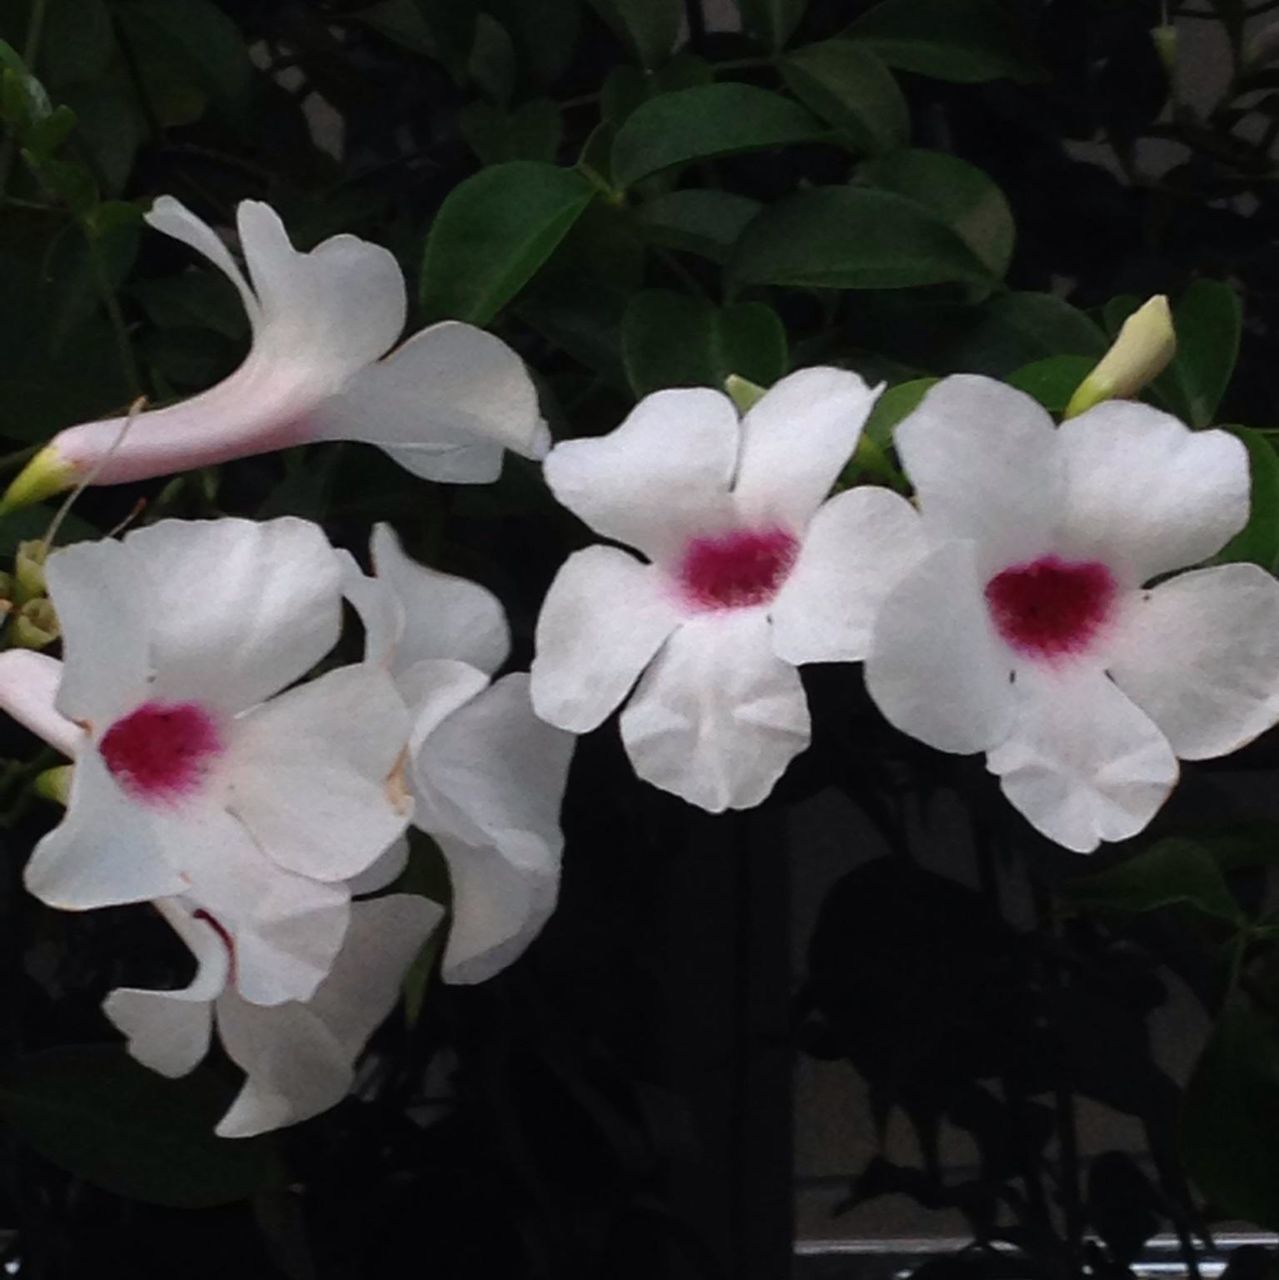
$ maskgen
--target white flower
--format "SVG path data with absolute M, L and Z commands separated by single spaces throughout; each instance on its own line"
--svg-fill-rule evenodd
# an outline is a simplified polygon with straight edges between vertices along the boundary
M 1080 853 L 1143 830 L 1178 778 L 1177 758 L 1203 759 L 1228 754 L 1279 720 L 1279 584 L 1256 565 L 1228 564 L 1161 579 L 1211 556 L 1245 525 L 1249 511 L 1249 469 L 1245 446 L 1223 431 L 1192 432 L 1174 418 L 1141 404 L 1108 402 L 1057 427 L 1030 397 L 983 377 L 945 378 L 897 429 L 896 446 L 917 492 L 929 549 L 882 605 L 865 671 L 870 694 L 893 725 L 941 750 L 984 753 L 1009 800 L 1046 836 Z
M 544 453 L 549 439 L 531 380 L 518 356 L 497 338 L 466 324 L 446 322 L 420 331 L 382 361 L 401 333 L 406 315 L 405 285 L 398 265 L 388 250 L 348 235 L 335 236 L 305 254 L 294 250 L 281 221 L 267 205 L 252 200 L 240 203 L 237 221 L 248 281 L 216 234 L 171 196 L 158 198 L 146 218 L 153 227 L 192 247 L 225 273 L 238 289 L 253 328 L 253 346 L 245 362 L 220 384 L 190 399 L 137 416 L 125 432 L 123 417 L 64 429 L 29 465 L 5 494 L 5 507 L 37 500 L 84 480 L 106 485 L 168 474 L 317 440 L 355 440 L 376 444 L 413 473 L 436 481 L 481 482 L 496 479 L 506 447 L 535 458 Z
M 206 1056 L 215 1020 L 220 1040 L 229 1055 L 246 1073 L 245 1085 L 215 1130 L 222 1137 L 246 1137 L 307 1119 L 337 1104 L 351 1088 L 355 1061 L 367 1039 L 395 1004 L 405 972 L 444 912 L 440 906 L 418 896 L 396 894 L 354 904 L 341 947 L 310 999 L 266 1006 L 246 1001 L 237 990 L 237 953 L 214 920 L 183 897 L 155 903 L 196 956 L 199 970 L 188 988 L 172 991 L 121 988 L 110 993 L 103 1006 L 108 1018 L 129 1038 L 128 1051 L 141 1063 L 170 1078 L 189 1073 Z
M 740 419 L 729 397 L 708 389 L 679 389 L 650 394 L 610 435 L 558 444 L 545 461 L 546 478 L 555 496 L 599 534 L 638 549 L 649 562 L 614 547 L 594 546 L 570 556 L 551 586 L 537 628 L 531 695 L 539 716 L 579 734 L 600 725 L 644 673 L 621 718 L 622 739 L 639 776 L 710 811 L 751 807 L 765 798 L 789 763 L 810 741 L 808 708 L 795 664 L 864 657 L 876 606 L 921 539 L 910 504 L 884 489 L 857 488 L 822 502 L 853 451 L 877 395 L 852 372 L 816 367 L 795 373 L 775 385 Z
M 526 673 L 515 673 L 489 683 L 509 652 L 509 634 L 501 605 L 487 590 L 466 580 L 430 569 L 407 557 L 388 526 L 378 526 L 371 542 L 376 578 L 365 577 L 349 556 L 343 556 L 348 595 L 366 625 L 366 661 L 391 671 L 413 717 L 410 775 L 414 796 L 414 824 L 432 836 L 448 861 L 452 889 L 451 926 L 440 969 L 445 982 L 472 983 L 485 980 L 518 957 L 541 929 L 556 904 L 563 839 L 558 819 L 575 739 L 537 719 L 531 707 Z M 403 860 L 403 848 L 387 856 Z
M 235 946 L 239 990 L 260 1005 L 308 998 L 326 975 L 347 929 L 351 893 L 344 881 L 368 869 L 405 827 L 407 805 L 394 803 L 387 783 L 404 751 L 410 727 L 404 703 L 386 674 L 365 666 L 344 667 L 279 694 L 316 664 L 337 641 L 341 616 L 341 577 L 332 549 L 317 526 L 287 517 L 262 524 L 233 519 L 204 522 L 165 521 L 129 534 L 123 541 L 80 544 L 57 552 L 48 560 L 46 580 L 63 630 L 65 658 L 53 711 L 32 705 L 53 691 L 54 671 L 44 662 L 41 688 L 15 695 L 16 654 L 5 654 L 0 699 L 26 723 L 76 758 L 67 816 L 37 846 L 25 870 L 27 888 L 50 905 L 72 911 L 186 895 L 217 921 Z

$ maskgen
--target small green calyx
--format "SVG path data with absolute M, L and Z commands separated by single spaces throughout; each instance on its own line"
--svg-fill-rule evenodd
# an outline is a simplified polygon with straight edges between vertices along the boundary
M 12 598 L 16 604 L 21 605 L 30 600 L 37 599 L 47 594 L 44 566 L 48 545 L 42 540 L 29 540 L 19 542 L 15 559 Z
M 8 634 L 10 646 L 38 651 L 47 647 L 59 638 L 60 630 L 56 614 L 50 601 L 42 598 L 27 601 L 11 615 Z
M 73 486 L 77 478 L 76 468 L 60 455 L 55 446 L 49 445 L 39 452 L 16 477 L 0 499 L 0 517 L 53 496 Z
M 745 415 L 766 393 L 766 389 L 736 374 L 730 374 L 725 381 L 724 388 L 740 414 Z

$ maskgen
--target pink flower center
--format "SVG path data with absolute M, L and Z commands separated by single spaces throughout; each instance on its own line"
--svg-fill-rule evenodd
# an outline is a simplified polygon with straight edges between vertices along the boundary
M 205 775 L 210 762 L 223 748 L 215 721 L 199 704 L 147 702 L 112 725 L 102 738 L 98 748 L 110 772 L 125 790 L 138 799 L 163 802 L 177 799 L 197 788 Z
M 1049 660 L 1079 653 L 1089 645 L 1109 616 L 1117 585 L 1106 566 L 1098 562 L 1069 562 L 1052 555 L 1005 569 L 987 582 L 985 596 L 997 631 L 1010 646 L 1028 656 Z
M 772 598 L 793 565 L 798 549 L 797 539 L 780 527 L 761 531 L 740 530 L 692 539 L 686 548 L 679 572 L 680 583 L 686 598 L 696 606 L 706 609 L 730 608 L 760 604 Z

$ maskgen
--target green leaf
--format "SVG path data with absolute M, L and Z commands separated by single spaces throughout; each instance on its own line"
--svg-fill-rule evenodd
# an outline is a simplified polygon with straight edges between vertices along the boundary
M 1024 30 L 1000 0 L 884 0 L 852 24 L 844 34 L 864 43 L 891 66 L 941 80 L 962 83 L 975 83 L 1005 78 L 1023 82 L 1042 80 L 1045 75 L 1029 48 Z
M 744 28 L 775 50 L 780 50 L 790 37 L 808 6 L 808 0 L 737 0 L 737 6 L 741 15 Z
M 776 93 L 744 84 L 717 83 L 664 94 L 639 106 L 619 128 L 613 150 L 613 174 L 615 182 L 623 189 L 657 172 L 696 160 L 799 143 L 821 136 L 825 129 L 806 109 Z
M 453 188 L 437 214 L 426 243 L 420 286 L 422 305 L 431 318 L 454 318 L 485 325 L 537 272 L 592 201 L 596 189 L 577 172 L 531 161 L 515 161 L 484 170 Z
M 234 341 L 248 339 L 250 328 L 239 293 L 229 279 L 219 271 L 192 268 L 176 275 L 132 282 L 128 294 L 139 303 L 152 323 L 162 328 L 208 329 Z
M 104 74 L 115 50 L 115 43 L 111 17 L 103 0 L 52 0 L 47 8 L 38 64 L 43 81 L 55 88 L 58 98 L 66 85 L 96 80 Z
M 1073 879 L 1063 886 L 1062 895 L 1075 905 L 1129 912 L 1144 912 L 1174 905 L 1186 905 L 1207 916 L 1239 926 L 1246 919 L 1225 881 L 1220 866 L 1210 850 L 1194 839 L 1175 837 L 1161 841 L 1105 871 Z
M 1095 365 L 1095 361 L 1089 356 L 1061 355 L 1043 358 L 1024 366 L 1009 376 L 1007 380 L 1010 385 L 1029 394 L 1050 412 L 1055 414 L 1063 412 L 1075 390 Z
M 1196 429 L 1212 425 L 1219 404 L 1227 389 L 1238 357 L 1242 326 L 1242 309 L 1238 295 L 1226 284 L 1209 280 L 1198 280 L 1188 288 L 1172 310 L 1177 339 L 1177 353 L 1171 365 L 1154 384 L 1154 388 L 1174 412 Z
M 539 84 L 550 85 L 559 79 L 571 62 L 579 37 L 582 5 L 581 0 L 543 0 L 533 5 L 526 0 L 490 0 L 490 5 L 502 20 L 515 42 L 520 54 L 521 66 L 529 66 Z
M 1279 456 L 1270 437 L 1245 427 L 1232 427 L 1232 432 L 1242 439 L 1248 450 L 1251 476 L 1251 505 L 1249 523 L 1218 553 L 1217 560 L 1224 562 L 1250 561 L 1273 573 L 1279 566 Z
M 799 192 L 765 209 L 744 231 L 731 262 L 731 274 L 738 284 L 768 284 L 815 288 L 888 289 L 952 282 L 991 284 L 985 266 L 949 226 L 917 203 L 894 193 L 861 186 L 820 188 Z
M 1187 1087 L 1182 1106 L 1180 1141 L 1184 1166 L 1192 1181 L 1221 1217 L 1248 1221 L 1265 1228 L 1279 1228 L 1279 1145 L 1273 1139 L 1279 1128 L 1279 1029 L 1273 1019 L 1236 997 L 1226 1006 Z
M 48 1050 L 19 1058 L 0 1073 L 0 1114 L 14 1133 L 52 1163 L 118 1195 L 170 1206 L 192 1208 L 228 1203 L 281 1183 L 285 1177 L 275 1142 L 271 1138 L 221 1139 L 212 1131 L 235 1093 L 209 1071 L 203 1068 L 180 1080 L 168 1080 L 132 1061 L 121 1046 L 77 1046 Z
M 761 208 L 759 202 L 744 196 L 712 188 L 690 188 L 661 195 L 645 204 L 639 211 L 639 218 L 650 241 L 663 246 L 697 254 L 718 263 L 725 263 L 746 226 L 757 216 Z
M 426 28 L 433 48 L 433 55 L 445 68 L 456 82 L 464 79 L 466 65 L 475 44 L 478 16 L 477 0 L 411 0 Z
M 84 322 L 103 302 L 103 290 L 114 294 L 128 276 L 137 255 L 143 214 L 137 206 L 124 202 L 105 202 L 97 206 L 85 219 L 83 225 L 69 226 L 53 245 L 47 265 L 47 277 L 51 283 L 53 302 L 50 339 L 56 348 L 73 329 Z
M 12 558 L 16 553 L 20 542 L 44 539 L 57 513 L 56 506 L 38 504 L 9 513 L 0 519 L 0 558 Z M 63 546 L 80 541 L 101 539 L 102 531 L 71 510 L 63 518 L 57 529 L 57 546 Z
M 905 146 L 910 134 L 909 108 L 894 76 L 877 56 L 852 41 L 837 39 L 811 45 L 788 54 L 779 66 L 786 84 L 805 105 L 844 133 L 860 149 L 873 155 Z
M 467 65 L 468 76 L 480 89 L 496 102 L 505 104 L 510 98 L 513 91 L 516 73 L 516 62 L 513 42 L 503 25 L 487 13 L 480 13 L 476 22 L 474 43 Z
M 943 153 L 917 149 L 897 151 L 868 162 L 859 169 L 858 180 L 908 198 L 937 215 L 952 228 L 996 279 L 1005 276 L 1012 255 L 1015 235 L 1014 217 L 1002 192 L 984 172 L 956 157 Z
M 864 429 L 864 435 L 871 439 L 881 450 L 889 448 L 892 444 L 895 427 L 918 407 L 924 396 L 940 379 L 933 377 L 925 377 L 908 381 L 886 389 L 878 399 Z
M 657 66 L 671 54 L 678 39 L 682 13 L 681 0 L 590 0 L 591 6 L 614 32 L 632 48 L 641 64 L 649 68 Z
M 627 306 L 622 328 L 622 350 L 628 378 L 637 398 L 666 387 L 702 385 L 721 389 L 730 374 L 737 374 L 766 387 L 785 374 L 789 362 L 785 329 L 774 311 L 760 303 L 747 303 L 720 308 L 706 300 L 664 290 L 647 290 L 636 295 Z
M 968 342 L 953 353 L 957 367 L 977 368 L 976 360 L 980 354 L 982 371 L 1012 371 L 1036 359 L 1068 354 L 1100 358 L 1107 346 L 1106 335 L 1087 315 L 1056 295 L 1032 292 L 1012 292 L 989 298 L 967 324 Z
M 483 163 L 492 165 L 516 159 L 535 160 L 551 163 L 555 160 L 562 134 L 562 118 L 558 106 L 548 98 L 531 99 L 512 111 L 488 102 L 474 102 L 462 109 L 458 118 L 459 132 Z

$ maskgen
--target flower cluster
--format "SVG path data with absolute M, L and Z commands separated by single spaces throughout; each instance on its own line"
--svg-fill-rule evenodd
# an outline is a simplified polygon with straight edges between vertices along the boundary
M 345 236 L 298 254 L 270 209 L 249 201 L 238 212 L 247 279 L 219 238 L 174 200 L 161 199 L 149 221 L 212 260 L 238 288 L 255 332 L 248 360 L 222 384 L 181 404 L 61 432 L 8 490 L 12 506 L 76 483 L 117 483 L 318 439 L 372 441 L 421 477 L 472 482 L 494 479 L 506 449 L 541 458 L 549 492 L 605 542 L 577 551 L 560 567 L 539 614 L 531 672 L 500 675 L 512 646 L 502 606 L 485 588 L 416 563 L 386 525 L 373 532 L 370 574 L 305 520 L 166 522 L 40 556 L 50 615 L 44 644 L 61 634 L 63 662 L 16 647 L 0 655 L 0 705 L 75 763 L 64 820 L 38 844 L 25 871 L 30 891 L 64 911 L 151 903 L 196 957 L 195 979 L 183 990 L 117 989 L 104 1006 L 138 1060 L 169 1076 L 193 1070 L 216 1033 L 246 1082 L 217 1132 L 236 1137 L 295 1122 L 335 1104 L 349 1089 L 361 1047 L 393 1005 L 405 972 L 448 912 L 440 972 L 447 982 L 481 982 L 519 956 L 555 909 L 562 843 L 558 817 L 575 735 L 595 730 L 620 706 L 620 735 L 638 776 L 711 812 L 759 805 L 811 737 L 802 664 L 864 662 L 868 694 L 893 726 L 943 752 L 982 753 L 1010 802 L 1048 838 L 1080 852 L 1142 831 L 1168 796 L 1184 760 L 1227 754 L 1279 721 L 1279 583 L 1254 564 L 1208 564 L 1249 518 L 1249 462 L 1239 438 L 1220 430 L 1196 431 L 1144 404 L 1116 401 L 1169 359 L 1167 306 L 1151 305 L 1075 397 L 1062 426 L 1026 395 L 983 376 L 943 378 L 896 428 L 894 444 L 914 498 L 868 484 L 829 494 L 852 460 L 879 393 L 851 371 L 812 367 L 785 377 L 742 412 L 726 393 L 686 387 L 651 394 L 610 434 L 548 445 L 533 386 L 518 357 L 495 338 L 462 324 L 421 331 L 383 360 L 405 323 L 404 281 L 386 251 Z M 450 870 L 449 904 L 393 890 L 410 856 L 409 827 L 432 838 Z M 346 600 L 364 627 L 362 660 L 333 667 Z

